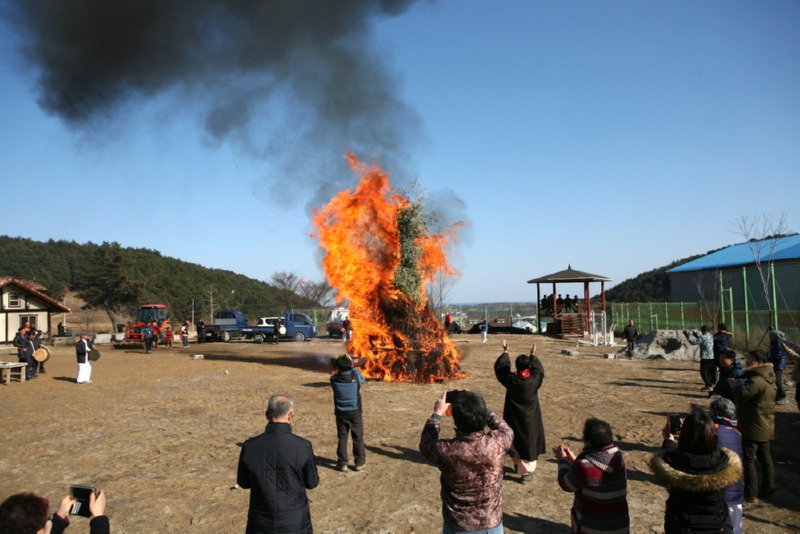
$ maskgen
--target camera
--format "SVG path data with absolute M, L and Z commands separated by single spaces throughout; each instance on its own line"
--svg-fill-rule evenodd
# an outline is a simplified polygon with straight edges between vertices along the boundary
M 87 486 L 75 485 L 70 486 L 70 495 L 78 501 L 70 510 L 70 515 L 76 515 L 86 517 L 91 517 L 91 512 L 89 506 L 89 502 L 91 494 L 96 493 L 96 488 Z

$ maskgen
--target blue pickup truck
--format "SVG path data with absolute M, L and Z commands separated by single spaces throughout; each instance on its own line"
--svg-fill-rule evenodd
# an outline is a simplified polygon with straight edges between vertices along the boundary
M 308 315 L 298 312 L 288 312 L 280 317 L 261 317 L 256 326 L 248 326 L 246 315 L 239 311 L 222 311 L 215 313 L 214 324 L 206 326 L 206 340 L 214 340 L 229 341 L 235 339 L 251 340 L 256 343 L 262 343 L 267 340 L 282 339 L 292 339 L 297 342 L 318 336 L 316 324 Z

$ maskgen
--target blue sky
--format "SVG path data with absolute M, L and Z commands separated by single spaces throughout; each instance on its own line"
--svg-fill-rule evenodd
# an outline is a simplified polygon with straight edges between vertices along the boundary
M 313 110 L 299 110 L 291 86 L 255 110 L 248 128 L 220 138 L 210 136 L 194 101 L 204 96 L 179 84 L 131 99 L 103 114 L 102 120 L 76 126 L 38 105 L 37 69 L 18 53 L 18 35 L 5 20 L 0 27 L 0 179 L 6 187 L 6 209 L 0 213 L 0 233 L 39 240 L 116 241 L 124 246 L 149 248 L 179 259 L 266 280 L 276 271 L 293 271 L 308 279 L 321 280 L 320 255 L 311 233 L 309 210 L 337 189 L 352 186 L 354 180 L 341 157 L 351 147 L 362 160 L 385 161 L 399 187 L 416 177 L 434 204 L 468 223 L 450 257 L 462 276 L 450 292 L 452 302 L 533 301 L 536 296 L 529 279 L 571 267 L 613 278 L 612 285 L 675 260 L 741 241 L 735 227 L 736 218 L 766 214 L 775 220 L 785 213 L 788 230 L 800 231 L 800 3 L 794 1 L 568 2 L 453 0 L 415 3 L 402 15 L 370 18 L 362 45 L 381 60 L 395 95 L 417 123 L 403 130 L 402 150 L 382 152 L 383 144 L 349 140 L 346 128 L 325 142 L 335 149 L 324 151 L 293 131 L 315 121 Z M 283 147 L 294 156 L 281 160 Z

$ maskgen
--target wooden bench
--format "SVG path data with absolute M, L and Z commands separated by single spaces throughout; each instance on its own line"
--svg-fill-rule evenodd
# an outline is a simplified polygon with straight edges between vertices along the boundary
M 0 362 L 0 368 L 2 371 L 2 383 L 9 384 L 11 379 L 11 372 L 14 371 L 19 372 L 19 382 L 26 382 L 26 371 L 27 363 L 23 362 Z

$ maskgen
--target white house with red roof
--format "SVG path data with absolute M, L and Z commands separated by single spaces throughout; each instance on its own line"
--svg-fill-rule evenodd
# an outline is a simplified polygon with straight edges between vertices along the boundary
M 43 331 L 43 336 L 54 335 L 51 325 L 51 315 L 71 312 L 71 310 L 45 294 L 46 288 L 34 281 L 7 277 L 0 277 L 0 343 L 8 343 L 12 341 L 18 329 L 29 323 L 31 327 Z

